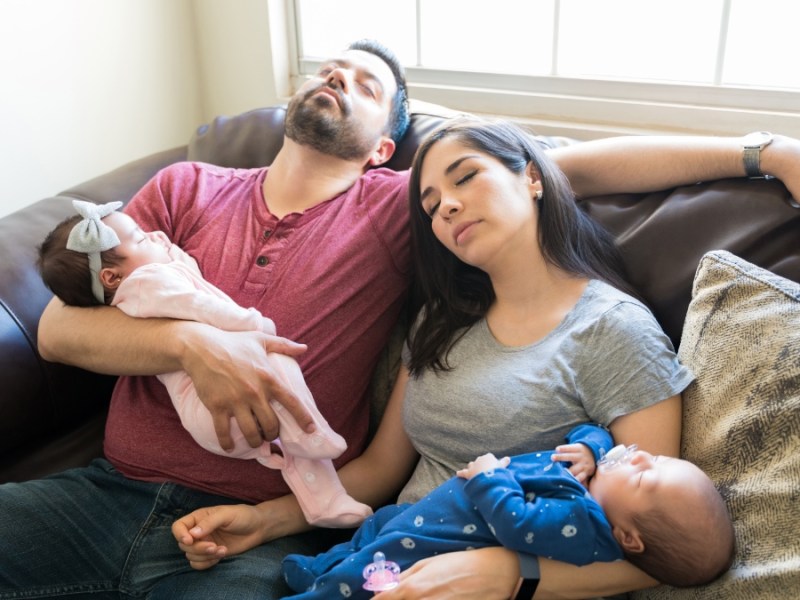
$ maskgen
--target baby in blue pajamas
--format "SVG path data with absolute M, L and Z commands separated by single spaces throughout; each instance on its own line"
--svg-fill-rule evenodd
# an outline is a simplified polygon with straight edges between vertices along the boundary
M 315 557 L 289 555 L 283 561 L 283 573 L 289 586 L 300 594 L 291 598 L 369 598 L 373 593 L 362 589 L 364 567 L 373 561 L 374 554 L 379 551 L 405 569 L 422 559 L 441 553 L 500 545 L 515 551 L 580 565 L 598 561 L 612 561 L 624 557 L 602 508 L 569 470 L 570 463 L 552 459 L 554 451 L 542 451 L 498 460 L 492 455 L 484 455 L 416 503 L 384 506 L 361 525 L 349 542 L 342 543 Z M 579 425 L 565 437 L 569 444 L 581 444 L 586 455 L 592 454 L 590 476 L 594 471 L 594 465 L 614 444 L 607 429 L 594 425 Z

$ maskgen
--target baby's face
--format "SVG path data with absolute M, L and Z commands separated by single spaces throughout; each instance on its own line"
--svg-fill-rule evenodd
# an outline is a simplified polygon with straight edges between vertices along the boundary
M 598 464 L 597 470 L 589 485 L 590 494 L 600 503 L 612 525 L 621 525 L 629 523 L 633 514 L 640 513 L 653 509 L 657 505 L 679 507 L 684 504 L 693 482 L 706 478 L 705 474 L 693 464 L 684 460 L 663 456 L 654 456 L 642 450 L 635 450 L 627 459 L 611 465 Z
M 137 268 L 152 263 L 168 263 L 172 261 L 168 251 L 171 244 L 164 234 L 160 232 L 144 233 L 132 218 L 120 212 L 114 212 L 104 218 L 103 222 L 114 230 L 120 239 L 120 243 L 114 250 L 125 260 L 119 266 L 122 276 L 126 277 Z

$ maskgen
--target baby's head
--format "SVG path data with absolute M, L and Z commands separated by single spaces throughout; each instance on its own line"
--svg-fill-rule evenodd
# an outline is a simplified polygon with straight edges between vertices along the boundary
M 100 212 L 89 217 L 85 216 L 86 211 L 94 211 L 95 207 L 75 200 L 73 205 L 85 212 L 64 220 L 49 233 L 39 248 L 38 268 L 46 286 L 67 305 L 80 306 L 92 306 L 110 303 L 120 283 L 136 268 L 151 263 L 165 263 L 171 261 L 168 251 L 170 243 L 161 232 L 144 233 L 130 217 L 113 209 L 122 204 L 117 203 L 96 207 Z
M 598 463 L 597 470 L 589 485 L 589 491 L 604 509 L 616 538 L 630 562 L 661 582 L 678 587 L 701 585 L 712 581 L 727 571 L 732 561 L 735 547 L 733 526 L 724 501 L 712 482 L 704 472 L 688 461 L 662 456 L 654 456 L 630 446 L 618 460 Z

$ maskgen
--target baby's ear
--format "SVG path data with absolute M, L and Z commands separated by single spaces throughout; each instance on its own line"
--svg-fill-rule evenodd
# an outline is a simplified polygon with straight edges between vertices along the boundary
M 626 553 L 640 554 L 645 551 L 645 546 L 640 534 L 635 528 L 628 530 L 618 526 L 612 526 L 612 532 L 616 540 Z
M 107 267 L 100 270 L 99 277 L 102 284 L 107 290 L 114 290 L 118 288 L 123 279 L 116 269 Z

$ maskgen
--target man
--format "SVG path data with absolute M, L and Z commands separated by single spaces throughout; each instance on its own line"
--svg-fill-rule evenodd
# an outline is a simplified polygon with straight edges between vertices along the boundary
M 322 413 L 350 446 L 337 464 L 341 466 L 360 453 L 366 441 L 366 387 L 370 372 L 402 305 L 408 281 L 406 194 L 407 175 L 374 168 L 391 157 L 407 114 L 403 74 L 389 52 L 374 43 L 358 43 L 327 64 L 294 95 L 287 114 L 285 144 L 269 169 L 247 171 L 181 164 L 165 169 L 135 197 L 127 210 L 146 227 L 163 230 L 197 260 L 205 277 L 243 305 L 254 306 L 274 320 L 283 339 L 252 333 L 229 333 L 191 322 L 129 319 L 112 308 L 71 309 L 54 300 L 47 308 L 40 324 L 40 350 L 45 358 L 122 376 L 112 399 L 106 435 L 106 460 L 49 480 L 0 487 L 0 598 L 9 591 L 41 597 L 96 592 L 95 597 L 145 594 L 149 598 L 278 598 L 286 592 L 278 576 L 281 558 L 290 552 L 312 554 L 331 543 L 322 534 L 297 535 L 296 506 L 277 473 L 265 473 L 263 467 L 204 453 L 184 433 L 164 391 L 150 375 L 181 369 L 190 373 L 200 396 L 213 415 L 222 446 L 229 445 L 229 418 L 236 418 L 252 446 L 279 435 L 270 399 L 283 403 L 304 427 L 310 422 L 290 393 L 279 385 L 264 358 L 265 349 L 296 355 Z M 744 173 L 731 157 L 741 155 L 738 144 L 716 145 L 721 161 L 687 169 L 706 148 L 699 145 L 675 152 L 676 160 L 654 173 L 651 165 L 664 163 L 661 154 L 608 146 L 555 153 L 578 194 L 657 188 L 676 183 Z M 271 540 L 221 562 L 208 572 L 192 570 L 169 529 L 177 517 L 215 505 L 273 499 L 268 533 L 252 543 Z M 341 477 L 351 495 L 374 506 L 388 501 L 386 489 L 344 469 Z M 289 339 L 308 342 L 307 352 Z

